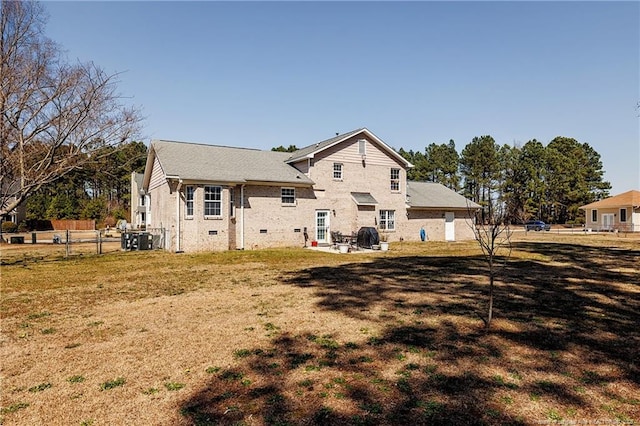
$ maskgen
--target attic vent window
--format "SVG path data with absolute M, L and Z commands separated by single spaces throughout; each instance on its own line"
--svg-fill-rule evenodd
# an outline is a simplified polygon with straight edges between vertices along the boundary
M 359 141 L 358 139 L 358 153 L 359 155 L 364 156 L 366 155 L 366 142 L 368 142 L 364 139 L 360 139 Z
M 260 229 L 260 233 L 263 234 L 267 234 L 267 229 Z

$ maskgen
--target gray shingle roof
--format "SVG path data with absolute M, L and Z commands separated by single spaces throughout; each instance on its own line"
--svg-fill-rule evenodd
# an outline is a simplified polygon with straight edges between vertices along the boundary
M 237 183 L 250 182 L 267 182 L 306 185 L 311 185 L 315 183 L 303 173 L 285 163 L 291 154 L 279 152 L 211 145 L 159 140 L 154 140 L 151 145 L 159 161 L 166 176 L 177 176 L 184 180 Z
M 407 183 L 407 194 L 408 204 L 410 208 L 435 208 L 468 209 L 479 209 L 479 205 L 439 183 L 411 181 Z
M 358 192 L 351 192 L 351 195 L 357 205 L 366 206 L 373 206 L 379 203 L 377 201 L 370 193 Z

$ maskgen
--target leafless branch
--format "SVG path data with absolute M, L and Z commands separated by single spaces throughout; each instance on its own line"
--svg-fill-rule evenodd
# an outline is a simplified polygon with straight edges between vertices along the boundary
M 31 193 L 94 160 L 93 153 L 105 146 L 119 146 L 137 136 L 142 118 L 137 108 L 122 105 L 125 99 L 117 90 L 120 74 L 108 74 L 93 63 L 67 64 L 57 44 L 44 36 L 44 14 L 38 2 L 2 0 L 0 52 L 0 215 L 5 215 L 23 202 Z

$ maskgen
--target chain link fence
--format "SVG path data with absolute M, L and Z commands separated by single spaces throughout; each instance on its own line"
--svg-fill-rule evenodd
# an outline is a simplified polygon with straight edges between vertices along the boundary
M 72 230 L 52 231 L 39 231 L 35 232 L 3 234 L 3 239 L 9 244 L 3 244 L 1 256 L 2 264 L 9 264 L 28 259 L 65 258 L 80 255 L 91 255 L 130 250 L 148 250 L 165 249 L 166 231 L 162 228 L 155 228 L 142 231 L 121 231 L 112 228 L 108 229 L 76 231 Z

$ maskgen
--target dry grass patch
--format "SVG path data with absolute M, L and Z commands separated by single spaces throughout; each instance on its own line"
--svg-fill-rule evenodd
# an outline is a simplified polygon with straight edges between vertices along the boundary
M 529 233 L 516 240 L 514 255 L 499 279 L 493 330 L 485 332 L 477 312 L 484 312 L 485 266 L 474 243 L 393 244 L 391 252 L 349 256 L 287 249 L 206 254 L 124 253 L 54 262 L 32 261 L 2 268 L 1 413 L 4 424 L 55 423 L 64 418 L 68 424 L 270 424 L 531 424 L 542 421 L 637 421 L 640 416 L 640 374 L 636 360 L 640 347 L 639 241 L 633 238 Z

